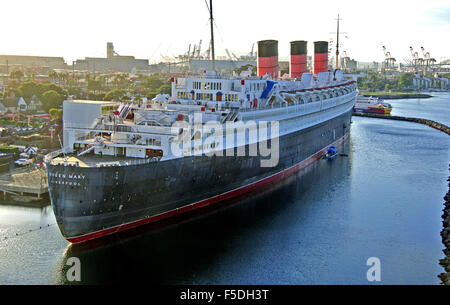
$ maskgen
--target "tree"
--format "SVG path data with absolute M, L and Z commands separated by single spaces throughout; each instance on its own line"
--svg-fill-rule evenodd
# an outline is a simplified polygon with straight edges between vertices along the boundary
M 42 105 L 43 110 L 47 112 L 52 108 L 57 108 L 61 106 L 62 102 L 65 98 L 62 96 L 57 92 L 53 90 L 49 90 L 43 94 L 41 99 Z
M 394 84 L 386 83 L 385 86 L 385 91 L 387 91 L 395 89 L 395 85 Z
M 127 88 L 130 82 L 128 73 L 115 74 L 112 80 L 112 84 L 117 88 Z
M 18 81 L 19 81 L 24 77 L 24 73 L 22 71 L 18 70 L 13 70 L 15 71 L 10 72 L 9 78 L 14 79 Z
M 413 82 L 414 74 L 412 73 L 403 73 L 405 74 L 401 74 L 398 80 L 398 86 L 402 88 L 408 88 L 413 86 Z
M 66 90 L 59 86 L 55 84 L 51 83 L 44 83 L 39 85 L 39 99 L 42 95 L 42 94 L 46 92 L 51 90 L 55 91 L 62 96 L 63 100 L 64 99 L 66 98 L 68 94 L 67 90 Z
M 4 93 L 4 98 L 11 97 L 20 97 L 21 93 L 17 88 L 8 87 L 8 89 L 7 87 Z
M 18 91 L 19 90 L 21 96 L 27 99 L 31 98 L 34 95 L 38 95 L 39 93 L 39 85 L 37 84 L 33 81 L 28 81 L 23 83 L 18 87 Z
M 87 82 L 87 89 L 90 90 L 95 91 L 93 92 L 98 91 L 102 89 L 101 82 L 98 80 L 93 79 L 89 79 Z
M 60 80 L 61 82 L 61 80 L 65 82 L 63 83 L 66 83 L 69 77 L 68 73 L 66 72 L 60 72 L 62 73 L 57 73 L 59 81 Z
M 56 80 L 58 77 L 58 73 L 56 71 L 52 70 L 48 72 L 48 75 L 49 79 L 54 80 L 52 81 L 56 81 Z
M 157 89 L 158 94 L 170 94 L 171 92 L 171 87 L 168 85 L 161 85 L 158 89 L 158 91 Z
M 123 98 L 123 97 L 126 93 L 126 91 L 122 89 L 112 89 L 105 95 L 104 100 L 107 101 L 119 100 Z
M 104 100 L 105 96 L 105 94 L 103 93 L 99 93 L 89 92 L 88 95 L 88 99 L 93 100 L 99 101 Z

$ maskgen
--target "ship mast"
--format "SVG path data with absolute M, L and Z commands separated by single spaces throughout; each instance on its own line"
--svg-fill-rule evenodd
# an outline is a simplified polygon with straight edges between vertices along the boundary
M 210 14 L 210 19 L 211 37 L 211 49 L 212 67 L 213 72 L 215 69 L 215 58 L 214 41 L 213 23 L 213 15 L 212 0 L 210 0 L 210 4 L 209 8 Z
M 337 24 L 337 32 L 336 49 L 336 66 L 335 68 L 337 71 L 338 67 L 339 50 L 339 22 L 340 20 L 339 15 L 338 13 Z

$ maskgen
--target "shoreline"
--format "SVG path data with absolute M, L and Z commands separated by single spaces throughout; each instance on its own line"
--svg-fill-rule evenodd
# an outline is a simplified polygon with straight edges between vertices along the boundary
M 405 121 L 417 123 L 429 126 L 430 127 L 436 129 L 445 133 L 450 136 L 450 127 L 444 124 L 431 120 L 419 118 L 412 117 L 394 116 L 381 114 L 369 113 L 360 113 L 354 112 L 353 115 L 354 116 L 385 119 L 394 120 Z
M 428 94 L 420 93 L 415 93 L 407 94 L 409 93 L 401 94 L 392 94 L 386 93 L 388 94 L 371 94 L 361 93 L 362 96 L 369 97 L 375 97 L 386 100 L 393 99 L 408 99 L 427 98 L 432 98 L 433 96 Z
M 445 202 L 444 203 L 443 215 L 441 216 L 443 220 L 443 228 L 441 232 L 442 241 L 445 247 L 443 251 L 446 256 L 438 262 L 446 271 L 438 275 L 443 285 L 450 285 L 450 177 L 447 179 L 448 183 L 449 189 L 447 193 L 444 197 Z M 450 163 L 449 165 L 449 172 L 450 170 Z

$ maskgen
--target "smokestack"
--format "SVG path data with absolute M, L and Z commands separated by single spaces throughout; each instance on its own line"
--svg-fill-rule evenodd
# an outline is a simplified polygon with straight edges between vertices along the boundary
M 107 58 L 113 58 L 114 56 L 114 49 L 113 44 L 112 42 L 108 42 L 107 45 Z
M 320 72 L 327 72 L 328 70 L 328 42 L 324 41 L 317 41 L 319 42 L 314 42 L 314 74 L 318 74 Z
M 270 77 L 274 79 L 278 77 L 278 41 L 274 40 L 266 40 L 258 42 L 258 52 L 257 73 L 259 77 L 263 76 L 268 73 Z
M 290 77 L 292 78 L 301 77 L 303 73 L 307 72 L 307 41 L 291 41 L 290 44 Z

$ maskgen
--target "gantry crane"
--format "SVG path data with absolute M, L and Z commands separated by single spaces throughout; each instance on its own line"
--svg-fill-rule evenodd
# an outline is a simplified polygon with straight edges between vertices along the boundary
M 196 55 L 197 60 L 198 59 L 200 58 L 200 54 L 201 50 L 202 40 L 200 39 Z
M 423 65 L 423 58 L 420 58 L 418 54 L 418 52 L 414 52 L 413 48 L 411 45 L 410 50 L 413 59 L 412 62 L 414 67 Z
M 389 51 L 388 52 L 385 46 L 382 46 L 385 57 L 385 60 L 386 68 L 393 67 L 394 67 L 396 60 L 396 59 L 392 57 Z
M 425 65 L 428 66 L 431 64 L 433 64 L 437 61 L 435 60 L 437 59 L 431 58 L 430 53 L 425 51 L 424 47 L 422 45 L 421 49 L 424 57 Z

